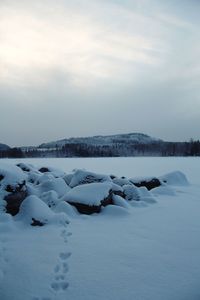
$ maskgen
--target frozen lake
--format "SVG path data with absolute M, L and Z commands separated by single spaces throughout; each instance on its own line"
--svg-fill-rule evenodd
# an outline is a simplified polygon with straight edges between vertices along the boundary
M 158 176 L 177 170 L 184 172 L 192 185 L 172 185 L 158 193 L 152 190 L 151 193 L 155 200 L 154 204 L 135 201 L 134 205 L 127 208 L 111 205 L 105 207 L 101 213 L 88 216 L 79 214 L 71 215 L 65 212 L 71 223 L 66 227 L 56 224 L 48 224 L 42 227 L 33 227 L 0 214 L 0 300 L 110 300 L 200 300 L 199 286 L 200 270 L 200 241 L 199 237 L 200 227 L 199 213 L 200 209 L 200 158 L 167 158 L 141 157 L 139 158 L 71 158 L 49 159 L 18 159 L 2 160 L 14 164 L 24 162 L 39 166 L 55 167 L 68 173 L 75 168 L 83 168 L 99 173 L 130 177 L 139 176 Z

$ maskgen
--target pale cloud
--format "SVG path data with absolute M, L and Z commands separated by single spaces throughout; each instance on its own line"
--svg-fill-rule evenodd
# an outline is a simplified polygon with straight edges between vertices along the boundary
M 1 142 L 12 144 L 37 144 L 44 141 L 72 136 L 139 131 L 170 140 L 180 140 L 199 137 L 200 115 L 199 86 L 200 68 L 199 55 L 200 47 L 199 18 L 198 14 L 199 2 L 195 0 L 73 0 L 17 0 L 1 0 L 0 5 L 0 130 Z M 28 122 L 32 126 L 25 126 Z
M 1 46 L 0 50 L 1 72 L 0 79 L 6 83 L 14 82 L 17 84 L 33 84 L 38 80 L 38 84 L 43 84 L 48 81 L 48 77 L 40 76 L 43 71 L 45 76 L 57 67 L 67 74 L 67 78 L 75 85 L 90 85 L 99 79 L 112 79 L 121 80 L 129 74 L 130 70 L 130 65 L 135 63 L 139 64 L 156 65 L 160 63 L 160 58 L 153 53 L 153 51 L 159 52 L 158 45 L 159 41 L 157 41 L 139 33 L 132 33 L 130 29 L 126 30 L 115 29 L 111 24 L 106 24 L 96 21 L 88 16 L 75 11 L 75 6 L 65 11 L 65 6 L 61 7 L 56 7 L 56 13 L 52 18 L 51 9 L 47 8 L 45 18 L 38 18 L 37 13 L 31 8 L 22 9 L 17 7 L 7 7 L 1 10 Z M 119 17 L 119 7 L 114 9 L 114 17 L 127 18 L 133 27 L 138 26 L 145 21 L 141 17 L 129 12 L 125 9 L 121 11 Z

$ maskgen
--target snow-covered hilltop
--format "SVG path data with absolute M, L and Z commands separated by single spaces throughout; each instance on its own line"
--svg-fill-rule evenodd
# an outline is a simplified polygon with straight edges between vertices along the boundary
M 0 143 L 0 151 L 5 151 L 9 149 L 11 148 L 7 145 L 2 143 Z
M 12 148 L 1 150 L 0 148 L 0 157 L 3 158 L 8 157 L 12 158 L 14 157 L 18 158 L 29 157 L 116 157 L 149 156 L 200 156 L 200 140 L 195 141 L 191 140 L 188 142 L 172 142 L 166 141 L 141 133 L 130 133 L 128 134 L 122 134 L 102 136 L 103 135 L 88 137 L 75 137 L 44 143 L 38 146 L 31 146 L 16 148 Z
M 39 148 L 50 149 L 58 147 L 62 147 L 68 144 L 78 144 L 99 145 L 111 145 L 124 143 L 125 144 L 148 144 L 154 142 L 158 142 L 162 140 L 154 138 L 142 133 L 130 133 L 128 134 L 122 134 L 103 136 L 102 135 L 89 137 L 81 137 L 65 139 L 54 141 L 48 143 L 44 143 L 39 146 Z

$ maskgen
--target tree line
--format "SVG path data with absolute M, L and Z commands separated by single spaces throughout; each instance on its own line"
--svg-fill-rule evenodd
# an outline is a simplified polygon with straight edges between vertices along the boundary
M 196 156 L 200 156 L 200 140 L 195 141 L 191 140 L 188 142 L 164 142 L 162 141 L 145 144 L 125 143 L 124 142 L 120 143 L 119 142 L 106 145 L 100 145 L 81 143 L 68 143 L 61 147 L 57 147 L 54 149 L 28 149 L 22 153 L 24 157 L 102 157 L 141 156 Z
M 34 149 L 27 148 L 26 150 L 19 148 L 11 148 L 7 150 L 0 150 L 0 158 L 15 158 L 48 157 L 102 157 L 143 156 L 200 156 L 200 141 L 191 140 L 188 142 L 168 142 L 158 141 L 146 144 L 139 144 L 122 142 L 118 142 L 106 145 L 98 145 L 82 143 L 68 143 L 61 147 L 57 147 L 54 149 L 46 149 L 32 148 Z

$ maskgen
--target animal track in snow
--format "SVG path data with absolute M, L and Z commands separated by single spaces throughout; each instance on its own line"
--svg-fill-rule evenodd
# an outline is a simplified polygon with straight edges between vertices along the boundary
M 63 273 L 67 273 L 68 271 L 68 265 L 65 261 L 62 266 L 63 266 Z
M 71 252 L 63 252 L 59 254 L 59 256 L 61 260 L 65 260 L 69 258 L 71 256 Z
M 51 288 L 57 293 L 57 292 L 64 291 L 68 288 L 69 284 L 66 280 L 66 274 L 68 271 L 68 265 L 66 261 L 71 255 L 71 252 L 60 252 L 59 255 L 59 261 L 55 267 L 54 268 L 54 280 L 51 284 Z M 72 234 L 70 233 L 69 235 L 66 230 L 65 229 L 61 231 L 60 235 L 64 241 L 66 244 L 67 242 L 67 237 Z
M 52 289 L 57 292 L 61 290 L 63 290 L 63 291 L 67 289 L 69 285 L 68 282 L 64 281 L 59 281 L 61 282 L 53 282 L 51 285 Z
M 60 268 L 59 264 L 58 266 L 57 264 L 54 269 L 54 272 L 57 273 L 59 272 Z
M 61 232 L 61 236 L 64 240 L 65 243 L 69 242 L 68 241 L 68 239 L 67 238 L 73 234 L 70 232 L 69 233 L 65 230 L 62 230 Z

